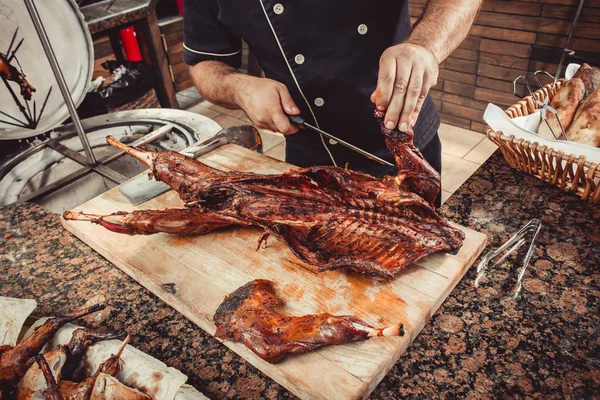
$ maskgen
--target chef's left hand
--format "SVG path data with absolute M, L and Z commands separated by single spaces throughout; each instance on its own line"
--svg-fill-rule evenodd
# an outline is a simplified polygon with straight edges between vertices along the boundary
M 424 101 L 431 87 L 436 85 L 439 71 L 438 62 L 433 54 L 423 46 L 409 43 L 403 43 L 388 48 L 383 53 L 380 59 L 380 66 L 378 76 L 377 88 L 371 96 L 371 101 L 376 104 L 376 108 L 381 111 L 387 110 L 385 116 L 385 125 L 389 130 L 399 126 L 400 131 L 408 131 L 414 126 Z

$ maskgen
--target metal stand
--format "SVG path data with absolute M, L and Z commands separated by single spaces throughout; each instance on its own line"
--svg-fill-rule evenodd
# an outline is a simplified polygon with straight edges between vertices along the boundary
M 554 77 L 554 82 L 556 82 L 560 77 L 561 72 L 566 56 L 575 54 L 575 51 L 568 48 L 574 31 L 577 23 L 580 17 L 581 13 L 585 0 L 580 0 L 576 12 L 573 23 L 567 38 L 556 73 Z
M 90 172 L 95 172 L 119 185 L 129 179 L 105 165 L 120 157 L 123 153 L 97 160 L 85 132 L 61 70 L 39 14 L 33 0 L 24 0 L 26 6 L 31 18 L 62 95 L 85 153 L 85 157 L 55 140 L 51 139 L 44 141 L 35 151 L 49 147 L 66 157 L 72 159 L 84 167 L 20 199 L 19 202 L 31 200 L 56 190 L 86 175 Z M 171 131 L 172 126 L 165 126 L 140 138 L 132 145 L 141 145 L 146 144 L 159 138 Z

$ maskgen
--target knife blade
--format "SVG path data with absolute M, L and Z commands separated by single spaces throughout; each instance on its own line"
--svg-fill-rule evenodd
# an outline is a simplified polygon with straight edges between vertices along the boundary
M 374 155 L 351 144 L 312 125 L 307 123 L 302 116 L 296 115 L 287 115 L 291 122 L 297 126 L 305 128 L 311 130 L 320 134 L 328 138 L 336 141 L 340 144 L 370 159 L 384 165 L 395 166 L 395 165 L 381 158 Z

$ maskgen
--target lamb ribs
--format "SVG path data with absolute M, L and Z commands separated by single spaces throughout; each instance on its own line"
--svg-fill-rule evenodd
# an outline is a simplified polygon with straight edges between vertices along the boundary
M 398 175 L 380 178 L 338 167 L 319 166 L 292 170 L 284 174 L 274 175 L 221 171 L 175 152 L 157 153 L 129 148 L 111 137 L 106 138 L 110 144 L 125 151 L 150 167 L 155 177 L 171 186 L 186 204 L 184 209 L 148 210 L 99 215 L 68 211 L 62 216 L 68 220 L 86 220 L 99 224 L 112 231 L 129 234 L 150 234 L 160 232 L 187 234 L 202 234 L 231 225 L 258 226 L 266 230 L 261 240 L 271 234 L 284 241 L 300 260 L 319 267 L 320 271 L 336 269 L 352 270 L 362 274 L 389 278 L 409 264 L 432 252 L 456 252 L 462 246 L 463 232 L 451 226 L 435 210 L 433 203 L 440 190 L 440 175 L 427 163 L 413 143 L 413 133 L 387 129 L 383 126 L 382 115 L 375 114 L 381 121 L 381 130 L 398 166 Z
M 327 313 L 294 317 L 285 315 L 277 311 L 280 301 L 275 292 L 273 282 L 261 278 L 248 283 L 231 293 L 219 307 L 213 318 L 217 328 L 215 335 L 219 339 L 241 342 L 263 359 L 272 363 L 276 363 L 291 355 L 307 352 L 328 345 L 341 344 L 365 340 L 374 336 L 404 336 L 403 328 L 401 324 L 379 329 L 372 327 L 360 319 L 353 316 L 335 316 Z

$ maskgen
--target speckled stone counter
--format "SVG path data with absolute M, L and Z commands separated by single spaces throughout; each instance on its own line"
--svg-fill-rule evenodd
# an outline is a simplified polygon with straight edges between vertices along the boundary
M 600 393 L 600 325 L 599 321 L 600 267 L 600 206 L 591 206 L 540 181 L 511 170 L 496 153 L 442 206 L 442 213 L 452 220 L 487 234 L 490 241 L 488 248 L 496 248 L 532 218 L 539 218 L 544 224 L 518 301 L 511 297 L 519 267 L 508 262 L 496 268 L 475 288 L 476 268 L 470 270 L 409 348 L 371 395 L 372 398 L 456 398 L 504 398 L 509 397 L 562 398 L 590 398 Z M 104 326 L 113 330 L 124 329 L 133 336 L 132 344 L 187 374 L 192 385 L 212 398 L 291 398 L 291 394 L 179 314 L 62 228 L 58 217 L 32 204 L 0 208 L 0 295 L 34 298 L 39 302 L 38 315 L 60 313 L 99 301 L 108 304 L 107 309 L 84 322 L 92 327 Z

